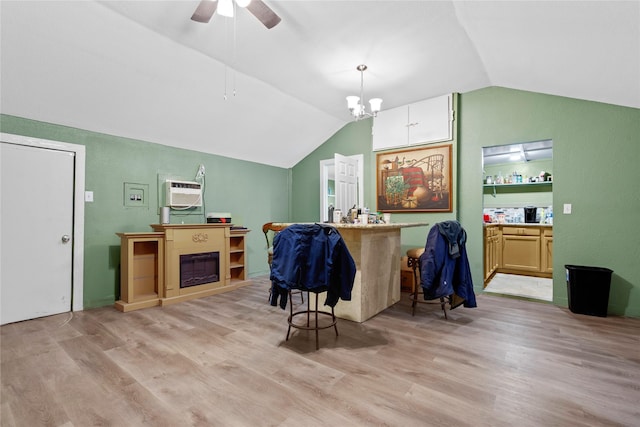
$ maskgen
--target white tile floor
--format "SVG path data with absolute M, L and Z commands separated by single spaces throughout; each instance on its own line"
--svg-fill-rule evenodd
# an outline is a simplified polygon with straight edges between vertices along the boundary
M 552 279 L 497 273 L 484 290 L 486 292 L 504 294 L 548 301 L 552 301 L 553 297 L 553 288 Z

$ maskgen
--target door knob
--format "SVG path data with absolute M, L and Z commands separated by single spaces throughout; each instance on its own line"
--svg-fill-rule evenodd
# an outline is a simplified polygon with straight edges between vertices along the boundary
M 66 235 L 63 235 L 61 239 L 63 243 L 67 243 L 71 240 L 70 236 L 65 234 Z

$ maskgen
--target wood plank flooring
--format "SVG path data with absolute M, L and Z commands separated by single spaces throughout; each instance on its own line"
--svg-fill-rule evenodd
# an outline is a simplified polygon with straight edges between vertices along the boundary
M 316 351 L 313 333 L 294 329 L 290 341 L 285 341 L 288 311 L 267 304 L 268 280 L 262 276 L 251 285 L 232 292 L 168 306 L 123 313 L 107 307 L 1 326 L 1 368 L 0 422 L 2 426 L 322 426 L 640 426 L 640 319 L 583 316 L 553 305 L 483 294 L 478 296 L 478 309 L 456 308 L 445 321 L 438 304 L 420 305 L 412 318 L 407 293 L 401 302 L 362 324 L 338 320 L 339 337 L 331 328 L 320 332 L 320 350 Z

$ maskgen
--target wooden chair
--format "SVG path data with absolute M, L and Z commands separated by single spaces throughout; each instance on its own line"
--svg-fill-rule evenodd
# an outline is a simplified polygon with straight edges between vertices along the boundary
M 410 295 L 412 302 L 412 316 L 415 316 L 415 308 L 418 303 L 433 304 L 433 301 L 422 299 L 418 297 L 424 293 L 421 290 L 420 281 L 418 273 L 420 267 L 419 258 L 424 252 L 424 248 L 415 248 L 407 250 L 407 254 L 408 260 L 407 264 L 413 271 L 414 280 L 413 281 L 412 291 Z M 440 297 L 440 304 L 444 314 L 445 319 L 448 319 L 445 306 L 448 302 L 451 306 L 454 296 Z
M 264 233 L 267 245 L 267 259 L 269 267 L 271 267 L 273 256 L 273 239 L 278 232 L 287 227 L 283 225 L 276 225 L 272 222 L 267 222 L 262 227 L 263 234 Z M 294 290 L 290 293 L 294 294 L 299 293 L 301 298 L 301 303 L 304 303 L 304 296 L 302 292 L 298 290 Z M 271 297 L 271 290 L 269 290 L 269 300 Z

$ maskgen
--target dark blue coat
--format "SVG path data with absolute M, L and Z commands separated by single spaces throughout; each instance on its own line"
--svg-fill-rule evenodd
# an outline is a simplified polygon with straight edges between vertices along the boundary
M 273 300 L 273 296 L 284 295 L 291 289 L 300 289 L 315 292 L 328 292 L 325 304 L 334 307 L 339 299 L 351 300 L 351 293 L 356 271 L 355 263 L 347 248 L 343 239 L 335 227 L 321 224 L 294 224 L 281 231 L 274 237 L 273 248 L 273 257 L 271 266 L 272 296 L 272 305 L 276 305 Z M 287 304 L 281 300 L 280 306 L 284 308 Z
M 458 221 L 444 221 L 433 226 L 428 234 L 424 252 L 420 257 L 419 261 L 421 277 L 421 285 L 423 289 L 425 301 L 455 294 L 464 299 L 464 307 L 476 307 L 476 301 L 466 249 L 466 233 Z

